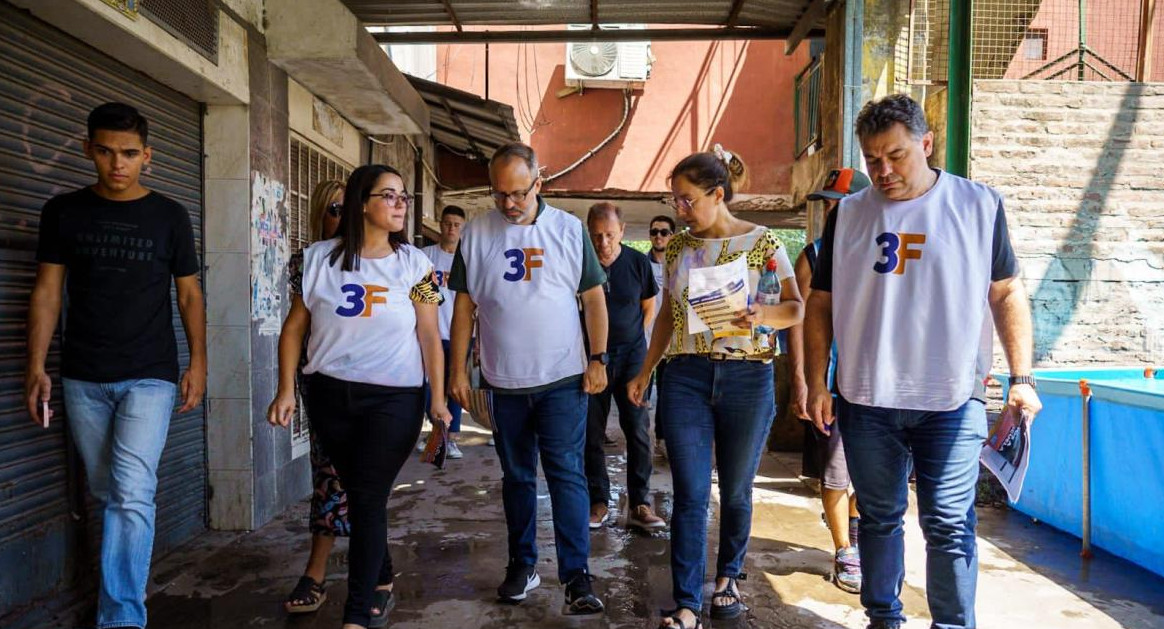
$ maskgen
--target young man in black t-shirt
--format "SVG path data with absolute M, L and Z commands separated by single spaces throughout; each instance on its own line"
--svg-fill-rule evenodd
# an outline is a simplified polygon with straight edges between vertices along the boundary
M 631 403 L 627 393 L 627 384 L 639 372 L 646 355 L 645 331 L 653 324 L 657 287 L 648 256 L 621 244 L 625 228 L 619 208 L 612 203 L 599 203 L 590 208 L 587 220 L 588 231 L 599 260 L 608 277 L 605 290 L 609 322 L 607 343 L 608 353 L 607 375 L 609 386 L 603 391 L 589 397 L 585 463 L 591 503 L 590 529 L 600 529 L 609 517 L 610 484 L 603 447 L 607 419 L 613 398 L 619 412 L 619 422 L 627 440 L 628 526 L 646 530 L 664 527 L 666 522 L 654 513 L 649 504 L 649 481 L 652 471 L 649 419 L 646 409 Z
M 146 627 L 145 592 L 153 543 L 157 468 L 177 396 L 181 396 L 180 414 L 200 405 L 206 382 L 205 311 L 197 274 L 200 268 L 190 219 L 183 206 L 142 186 L 138 176 L 151 159 L 147 121 L 132 106 L 108 102 L 89 113 L 85 154 L 95 164 L 96 184 L 49 199 L 42 210 L 37 255 L 39 265 L 29 310 L 26 396 L 29 413 L 38 424 L 48 427 L 52 383 L 44 364 L 62 305 L 62 288 L 69 296 L 63 339 L 61 374 L 65 409 L 71 432 L 85 465 L 91 491 L 103 508 L 103 532 L 97 628 Z M 178 305 L 188 341 L 191 366 L 180 379 L 171 305 L 171 276 L 177 288 Z

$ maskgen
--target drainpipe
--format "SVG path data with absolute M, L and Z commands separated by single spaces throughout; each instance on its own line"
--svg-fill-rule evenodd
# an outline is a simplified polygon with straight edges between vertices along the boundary
M 418 247 L 423 246 L 423 223 L 424 201 L 424 175 L 423 148 L 419 143 L 415 146 L 414 175 L 414 183 L 413 187 L 414 193 L 413 218 L 414 225 L 413 242 Z
M 847 168 L 860 168 L 861 155 L 855 135 L 855 120 L 861 105 L 862 85 L 862 44 L 863 38 L 864 0 L 845 0 L 845 12 L 844 51 L 842 73 L 843 86 L 842 103 L 841 166 Z
M 950 0 L 948 44 L 947 93 L 948 98 L 947 111 L 946 170 L 953 174 L 965 177 L 969 175 L 969 163 L 971 116 L 972 65 L 971 61 L 972 39 L 972 0 Z

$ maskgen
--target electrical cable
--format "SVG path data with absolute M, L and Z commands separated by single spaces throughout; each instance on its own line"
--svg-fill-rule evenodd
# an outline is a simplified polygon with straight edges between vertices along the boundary
M 621 133 L 629 117 L 630 101 L 630 90 L 624 90 L 624 102 L 622 119 L 613 131 L 597 145 L 573 163 L 557 173 L 547 176 L 542 181 L 548 182 L 558 178 L 572 171 L 590 158 L 612 141 L 616 137 Z

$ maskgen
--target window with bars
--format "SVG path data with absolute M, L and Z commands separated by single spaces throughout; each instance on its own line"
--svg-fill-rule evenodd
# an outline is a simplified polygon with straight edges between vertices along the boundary
M 346 181 L 353 167 L 324 152 L 307 141 L 293 135 L 290 139 L 287 196 L 287 218 L 289 251 L 298 252 L 310 243 L 310 202 L 313 190 L 321 182 L 328 180 Z M 293 456 L 297 457 L 306 451 L 309 443 L 308 422 L 301 394 L 297 392 L 297 411 L 293 419 L 291 433 L 293 448 Z
M 795 127 L 795 156 L 798 158 L 812 147 L 818 147 L 820 139 L 820 91 L 822 59 L 819 55 L 813 59 L 809 64 L 795 79 L 794 107 Z

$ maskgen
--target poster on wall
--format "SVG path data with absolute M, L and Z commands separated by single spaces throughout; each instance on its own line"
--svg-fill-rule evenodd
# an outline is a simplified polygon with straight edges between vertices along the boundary
M 288 260 L 288 245 L 285 236 L 285 185 L 258 172 L 253 172 L 251 198 L 251 278 L 252 284 L 251 307 L 251 321 L 258 324 L 258 333 L 262 336 L 276 335 L 280 332 L 282 320 L 282 300 L 283 284 L 282 279 Z

